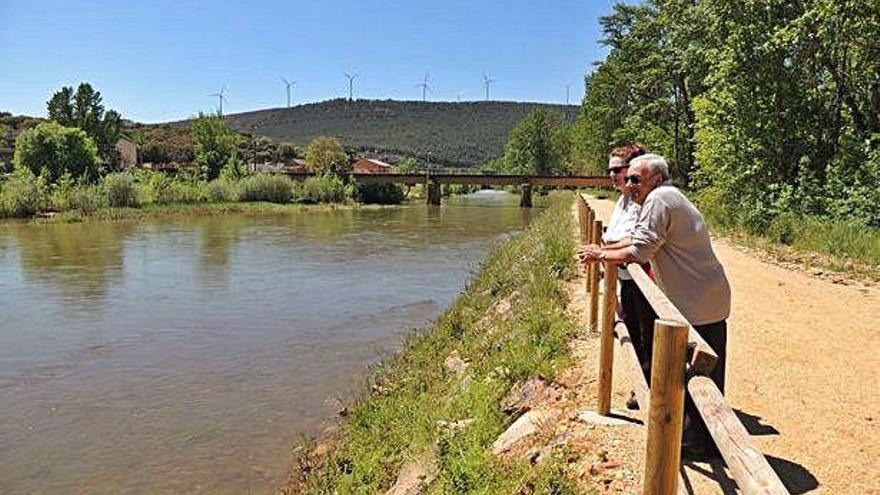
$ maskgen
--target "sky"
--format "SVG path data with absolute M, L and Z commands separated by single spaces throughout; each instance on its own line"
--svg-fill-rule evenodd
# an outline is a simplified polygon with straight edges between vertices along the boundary
M 286 106 L 284 78 L 297 81 L 291 90 L 293 105 L 348 96 L 349 85 L 344 73 L 357 74 L 353 84 L 355 98 L 421 100 L 420 84 L 428 72 L 431 101 L 484 100 L 483 73 L 495 81 L 490 86 L 491 100 L 565 103 L 567 85 L 570 103 L 577 104 L 583 96 L 583 79 L 595 61 L 603 59 L 608 50 L 600 44 L 599 16 L 610 13 L 614 0 L 551 1 L 497 0 L 393 1 L 350 0 L 300 1 L 192 1 L 0 0 L 0 111 L 37 116 L 46 114 L 46 102 L 54 91 L 86 81 L 101 92 L 106 107 L 119 111 L 127 119 L 149 123 L 177 120 L 218 109 L 218 97 L 207 96 L 225 88 L 224 114 Z

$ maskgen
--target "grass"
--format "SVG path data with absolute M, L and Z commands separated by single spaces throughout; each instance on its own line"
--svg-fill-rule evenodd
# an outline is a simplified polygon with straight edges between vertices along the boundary
M 499 404 L 516 382 L 538 375 L 551 379 L 570 362 L 566 343 L 577 329 L 564 312 L 566 300 L 559 281 L 574 275 L 570 195 L 559 195 L 529 230 L 496 249 L 461 296 L 430 330 L 410 334 L 401 353 L 383 362 L 371 376 L 361 399 L 354 405 L 329 454 L 318 467 L 311 461 L 300 461 L 299 483 L 288 488 L 291 493 L 380 493 L 392 486 L 403 463 L 432 452 L 440 471 L 426 494 L 497 493 L 575 493 L 573 480 L 568 479 L 555 460 L 537 468 L 524 461 L 502 463 L 489 453 L 489 446 L 513 420 L 502 413 Z M 464 377 L 447 371 L 443 362 L 454 352 L 471 364 Z M 511 301 L 511 310 L 504 318 L 495 315 L 494 304 L 506 297 Z M 465 428 L 445 428 L 441 424 L 466 419 L 473 421 Z

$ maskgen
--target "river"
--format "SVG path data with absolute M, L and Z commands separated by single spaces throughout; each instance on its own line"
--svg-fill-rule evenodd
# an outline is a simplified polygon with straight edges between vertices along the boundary
M 122 494 L 200 493 L 221 494 L 270 493 L 283 484 L 291 462 L 291 447 L 304 435 L 315 435 L 333 419 L 340 402 L 359 390 L 367 368 L 398 347 L 403 333 L 431 322 L 453 301 L 491 248 L 529 223 L 532 210 L 518 208 L 514 195 L 488 191 L 445 201 L 441 209 L 417 205 L 389 208 L 146 220 L 141 222 L 34 225 L 6 223 L 0 229 L 0 494 Z

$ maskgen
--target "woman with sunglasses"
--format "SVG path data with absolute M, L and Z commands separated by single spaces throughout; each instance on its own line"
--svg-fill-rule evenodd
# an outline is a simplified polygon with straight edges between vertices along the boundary
M 626 173 L 631 160 L 646 153 L 639 144 L 631 144 L 614 149 L 609 157 L 608 170 L 612 183 L 621 193 L 613 211 L 603 238 L 604 243 L 609 244 L 620 241 L 631 236 L 633 228 L 638 220 L 641 208 L 630 196 L 630 190 L 625 183 Z M 633 344 L 648 380 L 647 371 L 650 365 L 651 353 L 651 341 L 654 320 L 657 316 L 626 270 L 621 268 L 617 270 L 621 288 L 621 307 L 623 319 L 629 331 Z M 638 409 L 638 403 L 633 392 L 627 402 L 627 408 Z

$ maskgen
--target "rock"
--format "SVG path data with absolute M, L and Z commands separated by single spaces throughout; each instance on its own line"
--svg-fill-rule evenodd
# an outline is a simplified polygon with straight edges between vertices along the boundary
M 533 377 L 524 382 L 514 385 L 511 390 L 508 396 L 502 403 L 502 409 L 505 414 L 512 415 L 520 414 L 535 408 L 540 404 L 558 397 L 560 393 L 559 386 L 551 383 L 540 377 Z
M 591 410 L 586 410 L 578 413 L 578 419 L 585 423 L 593 425 L 616 426 L 631 426 L 639 423 L 626 419 L 621 419 L 627 417 L 623 412 L 611 411 L 616 416 L 603 416 Z
M 441 420 L 437 422 L 438 429 L 444 429 L 450 431 L 458 431 L 463 430 L 472 424 L 475 420 L 471 418 L 454 421 L 447 421 Z
M 521 440 L 538 432 L 543 424 L 552 417 L 551 412 L 540 410 L 530 410 L 518 419 L 504 432 L 496 439 L 491 448 L 491 452 L 496 455 L 503 453 L 509 450 Z
M 446 369 L 452 373 L 458 375 L 464 373 L 468 369 L 469 365 L 467 362 L 460 358 L 457 351 L 453 350 L 443 363 Z
M 436 461 L 432 455 L 419 460 L 409 462 L 403 465 L 395 483 L 386 493 L 386 495 L 418 495 L 423 493 L 436 476 L 437 472 Z

